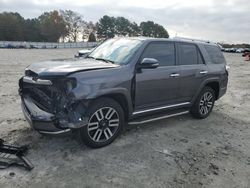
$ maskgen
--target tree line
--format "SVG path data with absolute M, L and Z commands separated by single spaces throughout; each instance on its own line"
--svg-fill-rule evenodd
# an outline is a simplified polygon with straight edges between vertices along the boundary
M 219 43 L 223 48 L 250 48 L 250 44 L 244 44 L 246 43 L 238 44 L 233 44 Z
M 162 26 L 152 21 L 141 22 L 139 25 L 123 17 L 113 17 L 105 15 L 96 23 L 84 21 L 82 14 L 69 10 L 54 10 L 49 12 L 45 12 L 37 18 L 26 19 L 18 13 L 10 12 L 6 12 L 0 13 L 0 41 L 21 41 L 44 42 L 74 42 L 83 40 L 87 40 L 91 42 L 98 40 L 104 40 L 108 38 L 112 38 L 115 36 L 142 36 L 160 38 L 168 38 L 169 35 L 166 29 Z

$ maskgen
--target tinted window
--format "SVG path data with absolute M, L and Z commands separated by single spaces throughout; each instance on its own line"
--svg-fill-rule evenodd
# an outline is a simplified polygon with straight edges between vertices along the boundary
M 225 63 L 225 61 L 224 57 L 219 48 L 220 47 L 209 45 L 204 45 L 205 49 L 207 52 L 211 60 L 211 64 L 212 63 L 218 64 Z
M 142 60 L 144 58 L 153 58 L 158 60 L 160 66 L 170 66 L 175 65 L 175 48 L 173 43 L 159 42 L 155 43 L 150 43 L 146 48 L 142 56 Z
M 197 50 L 196 46 L 191 44 L 192 45 L 188 44 L 180 44 L 179 47 L 179 64 L 182 65 L 188 65 L 197 64 L 198 57 L 197 56 Z

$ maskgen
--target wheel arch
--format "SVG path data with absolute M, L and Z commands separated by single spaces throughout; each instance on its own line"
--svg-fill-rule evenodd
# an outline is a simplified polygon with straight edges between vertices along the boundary
M 198 96 L 199 96 L 199 94 L 202 90 L 203 88 L 207 86 L 212 88 L 213 89 L 214 89 L 216 97 L 216 101 L 219 97 L 220 85 L 219 79 L 217 78 L 211 78 L 213 79 L 206 80 L 203 82 L 196 93 L 191 102 L 191 104 L 193 104 Z
M 132 113 L 132 106 L 133 105 L 129 104 L 129 99 L 122 93 L 106 93 L 108 94 L 104 94 L 97 97 L 100 98 L 105 97 L 110 98 L 116 101 L 122 108 L 124 112 L 125 121 L 128 121 Z
M 212 82 L 208 82 L 205 86 L 206 88 L 206 86 L 212 88 L 214 90 L 215 94 L 215 99 L 217 100 L 219 96 L 219 91 L 220 85 L 218 81 L 210 81 Z

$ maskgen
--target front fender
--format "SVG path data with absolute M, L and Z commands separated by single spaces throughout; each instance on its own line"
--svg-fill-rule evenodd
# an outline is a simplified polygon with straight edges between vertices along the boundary
M 103 96 L 107 96 L 119 94 L 118 99 L 116 95 L 116 100 L 119 100 L 119 96 L 126 100 L 127 108 L 126 110 L 130 113 L 132 113 L 132 109 L 133 107 L 131 97 L 131 85 L 133 76 L 133 69 L 127 65 L 122 66 L 110 69 L 96 70 L 76 73 L 70 76 L 77 80 L 77 84 L 75 88 L 71 92 L 77 101 L 86 100 L 91 101 L 95 99 Z
M 77 90 L 74 91 L 74 94 L 77 101 L 85 100 L 86 101 L 91 101 L 97 98 L 104 96 L 120 95 L 125 98 L 125 99 L 127 103 L 128 109 L 127 109 L 129 114 L 132 114 L 132 109 L 133 111 L 130 92 L 127 88 L 118 87 L 114 88 L 104 88 L 93 86 L 87 85 L 89 86 L 84 85 L 86 86 L 82 86 L 81 89 Z

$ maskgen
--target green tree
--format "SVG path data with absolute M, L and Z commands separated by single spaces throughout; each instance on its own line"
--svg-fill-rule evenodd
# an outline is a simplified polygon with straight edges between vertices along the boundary
M 129 36 L 133 37 L 131 36 L 140 36 L 141 34 L 141 29 L 138 25 L 138 24 L 134 22 L 130 24 L 131 29 L 129 35 Z
M 39 17 L 40 27 L 42 36 L 44 37 L 45 41 L 54 42 L 59 41 L 60 38 L 68 34 L 67 26 L 66 23 L 61 15 L 59 15 L 59 12 L 55 10 L 51 12 L 46 12 L 40 16 Z
M 127 19 L 123 17 L 118 17 L 116 18 L 115 19 L 115 34 L 117 34 L 119 36 L 127 36 L 132 32 L 131 29 L 132 29 L 131 26 L 131 22 Z
M 111 38 L 115 36 L 115 35 L 120 36 L 140 36 L 141 34 L 141 29 L 135 22 L 131 22 L 127 19 L 123 17 L 111 17 L 106 15 L 102 17 L 97 24 L 97 30 L 98 38 Z
M 27 41 L 35 41 L 37 42 L 44 41 L 44 39 L 41 33 L 40 27 L 40 23 L 38 19 L 36 18 L 32 19 L 29 19 L 25 20 L 24 35 L 24 40 Z
M 106 15 L 102 17 L 97 24 L 97 32 L 98 38 L 111 38 L 115 36 L 115 19 L 114 17 L 110 17 Z
M 141 22 L 140 27 L 142 31 L 142 35 L 145 36 L 149 37 L 162 38 L 169 38 L 169 35 L 166 29 L 162 26 L 153 22 L 154 21 L 149 21 L 145 22 Z
M 18 13 L 6 12 L 4 12 L 0 14 L 0 40 L 13 41 L 23 41 L 24 39 L 24 18 Z
M 91 32 L 88 39 L 88 42 L 96 42 L 96 38 L 94 33 L 92 32 Z
M 68 32 L 68 37 L 75 42 L 76 42 L 79 35 L 84 29 L 85 26 L 86 28 L 86 23 L 83 19 L 83 18 L 79 13 L 69 10 L 60 10 L 61 13 L 64 19 L 67 24 Z

